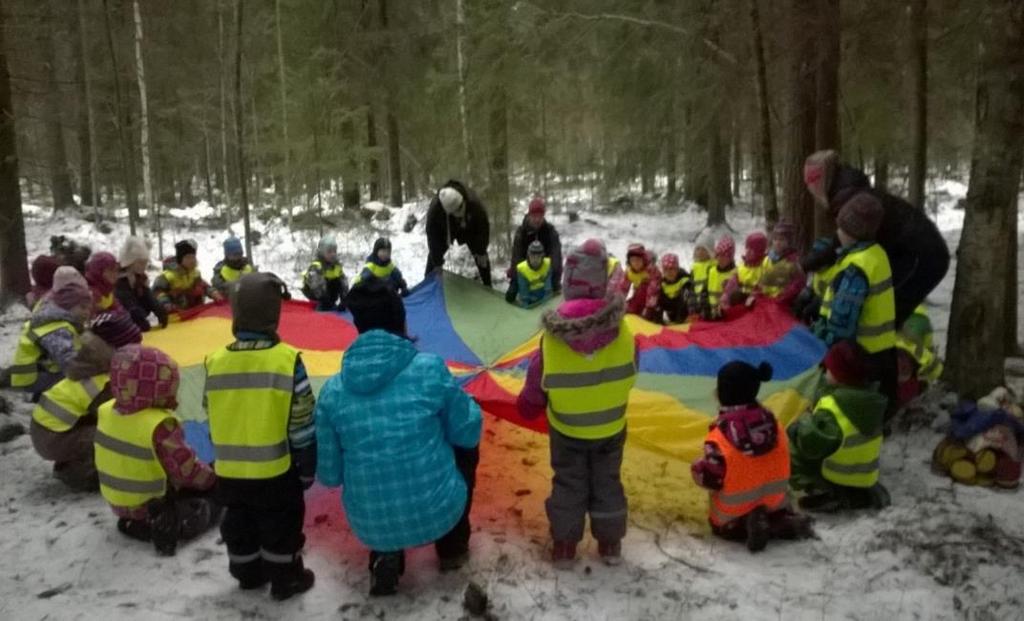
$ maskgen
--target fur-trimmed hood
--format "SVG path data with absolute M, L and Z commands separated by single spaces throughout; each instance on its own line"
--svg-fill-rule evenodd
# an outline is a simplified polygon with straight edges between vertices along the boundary
M 562 303 L 557 310 L 547 312 L 542 319 L 543 326 L 549 334 L 562 340 L 575 351 L 582 354 L 589 354 L 608 345 L 618 337 L 621 323 L 625 313 L 625 302 L 621 296 L 612 296 L 601 300 L 585 299 L 572 300 Z

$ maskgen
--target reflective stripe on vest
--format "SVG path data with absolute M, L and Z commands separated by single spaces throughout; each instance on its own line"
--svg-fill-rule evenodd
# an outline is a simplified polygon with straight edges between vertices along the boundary
M 736 272 L 736 267 L 722 273 L 716 265 L 709 270 L 707 286 L 708 300 L 710 306 L 714 307 L 719 305 L 724 289 L 725 285 L 728 281 Z
M 37 380 L 40 367 L 47 372 L 56 373 L 60 371 L 59 365 L 54 361 L 48 358 L 39 343 L 45 336 L 62 329 L 66 329 L 71 332 L 75 350 L 79 348 L 80 344 L 78 330 L 68 321 L 56 321 L 34 328 L 27 321 L 23 326 L 21 334 L 10 370 L 11 374 L 11 387 L 16 388 L 26 388 L 32 386 Z
M 667 298 L 675 300 L 674 299 L 678 298 L 683 288 L 689 281 L 689 279 L 681 276 L 676 283 L 667 283 L 664 279 L 661 283 L 661 289 Z
M 695 292 L 699 294 L 706 290 L 708 280 L 708 276 L 712 268 L 716 263 L 712 260 L 694 261 L 692 269 L 692 276 L 694 283 Z
M 879 477 L 879 458 L 882 442 L 882 434 L 880 429 L 872 436 L 863 435 L 844 413 L 833 396 L 827 395 L 818 401 L 815 409 L 826 410 L 833 414 L 843 434 L 842 445 L 823 461 L 821 471 L 824 478 L 832 483 L 849 487 L 868 488 L 876 484 Z
M 316 268 L 320 270 L 323 277 L 327 280 L 333 280 L 340 279 L 344 275 L 343 270 L 340 264 L 336 263 L 325 269 L 323 262 L 319 260 L 316 260 L 311 263 L 310 268 Z M 304 276 L 308 275 L 308 269 Z
M 114 410 L 114 401 L 109 401 L 98 408 L 97 430 L 94 442 L 96 466 L 99 474 L 100 488 L 103 497 L 114 507 L 135 508 L 140 507 L 150 500 L 162 497 L 166 492 L 167 476 L 156 455 L 153 443 L 153 434 L 157 427 L 167 420 L 175 420 L 174 414 L 167 410 L 149 409 L 126 415 Z
M 286 344 L 280 343 L 268 349 L 232 351 L 224 347 L 208 357 L 206 361 L 207 376 L 205 389 L 208 407 L 210 431 L 216 457 L 215 470 L 218 476 L 243 479 L 268 479 L 285 473 L 292 466 L 287 434 L 294 386 L 294 375 L 298 352 Z
M 620 324 L 618 337 L 607 346 L 588 356 L 575 352 L 563 341 L 546 332 L 542 340 L 544 367 L 542 386 L 548 395 L 548 422 L 554 429 L 566 436 L 581 439 L 600 439 L 610 437 L 622 431 L 626 423 L 625 417 L 629 393 L 635 382 L 637 370 L 635 366 L 635 344 L 633 335 L 624 322 Z
M 176 296 L 190 292 L 194 287 L 196 282 L 201 278 L 198 269 L 185 272 L 180 268 L 164 270 L 162 275 L 167 282 L 169 287 L 169 295 Z
M 80 381 L 65 379 L 60 381 L 42 395 L 32 414 L 33 420 L 48 430 L 60 433 L 67 431 L 76 425 L 81 418 L 88 412 L 89 406 L 98 395 L 109 380 L 108 375 L 100 375 Z
M 545 256 L 539 269 L 534 271 L 530 266 L 528 261 L 523 261 L 518 264 L 517 268 L 517 272 L 527 280 L 529 287 L 529 291 L 537 291 L 545 289 L 546 280 L 551 268 L 551 259 Z
M 735 447 L 715 425 L 704 441 L 714 443 L 722 454 L 726 465 L 725 476 L 721 490 L 711 492 L 709 502 L 709 519 L 715 526 L 720 526 L 746 515 L 758 507 L 763 506 L 772 512 L 787 505 L 790 468 L 788 441 L 785 430 L 776 422 L 777 443 L 770 452 L 758 456 L 748 455 Z
M 737 267 L 737 274 L 740 290 L 745 294 L 749 294 L 753 292 L 755 288 L 759 283 L 764 272 L 764 266 L 763 263 L 752 267 L 742 264 Z
M 361 282 L 363 271 L 368 271 L 376 278 L 383 280 L 387 279 L 395 270 L 395 266 L 393 262 L 389 262 L 386 266 L 382 266 L 370 261 L 365 264 L 362 271 L 357 275 L 353 283 L 353 286 Z
M 892 275 L 887 255 L 880 245 L 873 243 L 867 247 L 849 252 L 842 259 L 837 267 L 837 275 L 851 265 L 861 270 L 868 280 L 869 294 L 862 307 L 857 328 L 857 342 L 869 353 L 876 353 L 896 346 L 895 318 L 895 300 L 892 285 Z M 826 291 L 820 315 L 827 320 L 831 314 L 831 304 L 835 294 L 834 282 Z
M 646 268 L 642 271 L 638 272 L 633 271 L 632 267 L 629 267 L 626 271 L 626 276 L 634 288 L 638 288 L 644 284 L 649 278 Z
M 253 269 L 251 265 L 247 264 L 240 270 L 233 268 L 226 264 L 223 264 L 220 270 L 220 277 L 226 282 L 234 282 L 241 278 L 242 275 L 248 274 L 253 272 Z

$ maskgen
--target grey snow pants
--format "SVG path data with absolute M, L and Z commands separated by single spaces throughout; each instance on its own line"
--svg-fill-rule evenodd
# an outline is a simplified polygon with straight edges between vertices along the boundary
M 627 501 L 620 476 L 626 434 L 625 430 L 611 437 L 598 440 L 582 440 L 568 437 L 549 428 L 551 465 L 554 472 L 551 495 L 545 503 L 553 541 L 579 543 L 583 537 L 586 516 L 589 512 L 592 536 L 600 542 L 615 543 L 625 536 L 627 521 Z

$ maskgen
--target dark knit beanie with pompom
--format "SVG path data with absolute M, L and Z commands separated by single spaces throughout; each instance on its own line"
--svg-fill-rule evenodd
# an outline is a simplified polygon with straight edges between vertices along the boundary
M 736 406 L 756 403 L 761 383 L 772 380 L 773 370 L 770 364 L 762 361 L 756 368 L 747 362 L 739 361 L 734 361 L 726 364 L 719 370 L 717 378 L 717 387 L 718 399 L 722 406 Z

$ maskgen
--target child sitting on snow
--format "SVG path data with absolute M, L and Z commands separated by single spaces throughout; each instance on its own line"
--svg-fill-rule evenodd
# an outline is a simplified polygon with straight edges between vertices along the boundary
M 654 315 L 656 321 L 677 324 L 685 322 L 693 302 L 693 284 L 689 274 L 684 270 L 680 268 L 679 259 L 676 254 L 668 253 L 663 256 L 661 260 L 662 277 L 657 305 Z
M 175 256 L 164 260 L 164 271 L 156 279 L 152 287 L 155 297 L 167 313 L 182 311 L 202 305 L 207 297 L 220 302 L 225 298 L 220 292 L 213 288 L 201 277 L 196 256 L 198 248 L 196 242 L 189 240 L 183 240 L 175 243 Z
M 764 272 L 764 262 L 767 256 L 768 240 L 764 233 L 758 231 L 748 235 L 745 241 L 745 247 L 741 262 L 735 273 L 725 285 L 722 303 L 723 308 L 745 304 L 749 306 L 754 302 L 754 293 L 760 293 L 760 282 Z
M 916 308 L 909 318 L 905 321 L 897 335 L 897 352 L 899 375 L 899 402 L 900 408 L 922 393 L 928 384 L 938 382 L 943 370 L 943 363 L 937 354 L 933 342 L 933 328 L 925 306 L 922 304 Z
M 772 366 L 763 362 L 756 368 L 745 362 L 733 361 L 723 366 L 718 373 L 716 394 L 720 404 L 719 413 L 704 442 L 704 456 L 692 463 L 691 472 L 696 484 L 710 491 L 709 520 L 714 535 L 730 540 L 745 541 L 749 550 L 755 552 L 764 549 L 769 539 L 795 539 L 813 536 L 809 518 L 792 512 L 788 495 L 790 467 L 787 437 L 774 415 L 756 400 L 761 383 L 772 378 Z
M 764 262 L 764 272 L 761 278 L 760 291 L 762 296 L 774 300 L 784 307 L 789 307 L 801 292 L 807 280 L 799 264 L 799 255 L 793 243 L 795 231 L 793 225 L 785 221 L 780 221 L 775 225 L 771 235 L 771 248 Z
M 113 355 L 110 373 L 110 384 L 113 400 L 99 406 L 94 449 L 101 494 L 118 517 L 117 528 L 124 535 L 141 541 L 152 542 L 158 554 L 168 556 L 176 554 L 177 544 L 197 537 L 219 521 L 221 510 L 209 497 L 217 478 L 209 466 L 199 461 L 186 441 L 182 425 L 174 413 L 179 382 L 178 366 L 170 357 L 158 349 L 128 344 Z
M 120 304 L 114 293 L 115 284 L 119 274 L 119 266 L 116 258 L 110 252 L 99 252 L 92 255 L 87 261 L 85 277 L 89 285 L 93 300 L 93 316 L 116 308 L 120 311 Z
M 691 271 L 693 282 L 694 293 L 698 298 L 706 293 L 710 270 L 715 266 L 716 261 L 713 255 L 715 243 L 713 237 L 708 230 L 698 237 L 693 253 L 693 262 Z M 691 314 L 700 310 L 691 309 Z
M 394 291 L 403 297 L 409 294 L 409 289 L 400 269 L 394 263 L 391 258 L 392 246 L 391 241 L 387 238 L 382 237 L 375 241 L 372 252 L 368 256 L 362 270 L 353 283 L 353 287 L 360 282 L 375 278 L 382 280 Z
M 723 315 L 723 305 L 725 285 L 736 274 L 735 255 L 735 243 L 732 237 L 727 234 L 720 239 L 715 246 L 715 256 L 716 264 L 709 269 L 707 285 L 701 298 L 700 307 L 700 314 L 707 320 L 720 319 Z
M 119 303 L 130 315 L 140 330 L 146 332 L 152 328 L 148 317 L 153 314 L 161 327 L 166 327 L 168 320 L 167 312 L 156 299 L 150 287 L 146 272 L 150 260 L 149 247 L 146 241 L 139 237 L 129 237 L 120 251 L 119 262 L 121 269 L 114 291 Z
M 872 507 L 880 510 L 889 504 L 888 492 L 879 482 L 879 458 L 882 442 L 882 427 L 887 400 L 868 385 L 865 354 L 859 346 L 850 341 L 840 341 L 828 351 L 823 362 L 824 372 L 824 386 L 812 412 L 804 414 L 789 429 L 792 474 L 791 483 L 793 489 L 805 491 L 808 495 L 800 499 L 800 507 L 805 510 L 828 512 Z
M 627 251 L 627 263 L 625 271 L 625 278 L 620 286 L 623 294 L 629 296 L 626 305 L 626 313 L 639 315 L 650 320 L 654 320 L 660 287 L 661 275 L 655 263 L 654 255 L 639 243 L 630 245 Z
M 505 299 L 510 303 L 517 303 L 524 308 L 530 308 L 538 305 L 551 296 L 553 291 L 552 276 L 552 263 L 551 258 L 545 256 L 544 247 L 540 241 L 536 240 L 529 245 L 527 253 L 527 259 L 519 263 L 516 268 L 517 287 L 510 287 Z M 508 293 L 514 294 L 510 300 Z
M 318 242 L 315 259 L 307 269 L 303 276 L 302 292 L 309 300 L 317 302 L 316 310 L 321 311 L 343 310 L 344 306 L 343 301 L 348 291 L 348 281 L 338 260 L 337 242 L 333 236 L 327 235 Z
M 244 274 L 252 273 L 254 269 L 249 259 L 244 253 L 244 249 L 241 242 L 237 237 L 232 236 L 223 242 L 224 259 L 215 265 L 213 271 L 212 286 L 220 292 L 223 296 L 227 297 L 229 292 L 229 286 L 237 281 Z

